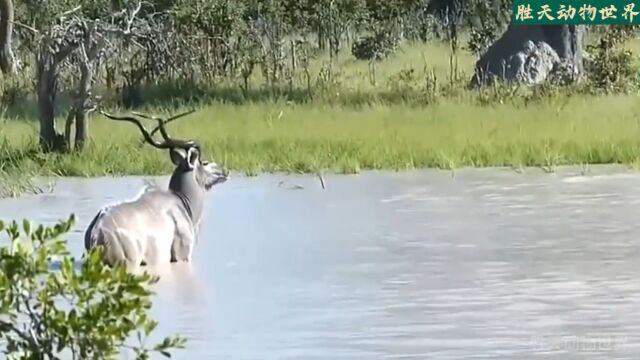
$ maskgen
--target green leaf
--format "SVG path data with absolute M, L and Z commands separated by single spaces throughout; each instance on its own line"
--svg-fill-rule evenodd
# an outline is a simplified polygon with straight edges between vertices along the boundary
M 154 331 L 158 324 L 155 321 L 151 320 L 144 324 L 143 327 L 144 331 L 146 336 L 149 336 L 152 331 Z
M 25 219 L 23 221 L 23 229 L 26 236 L 29 237 L 31 236 L 31 223 L 29 220 Z
M 71 216 L 67 222 L 61 222 L 51 227 L 33 224 L 23 219 L 22 226 L 27 233 L 35 229 L 30 239 L 42 239 L 42 241 L 33 241 L 34 251 L 27 251 L 20 237 L 18 223 L 14 220 L 6 230 L 11 236 L 11 251 L 0 246 L 0 319 L 13 322 L 17 319 L 25 317 L 34 323 L 46 324 L 46 328 L 32 327 L 40 342 L 40 348 L 65 352 L 73 348 L 81 358 L 114 358 L 127 339 L 137 331 L 139 341 L 143 331 L 147 337 L 157 328 L 157 322 L 149 318 L 152 296 L 149 286 L 153 279 L 149 276 L 138 276 L 128 273 L 124 267 L 110 267 L 103 262 L 103 248 L 89 253 L 79 270 L 74 267 L 74 259 L 67 247 L 66 241 L 57 237 L 62 237 L 69 229 L 75 217 Z M 5 340 L 5 349 L 9 358 L 42 357 L 43 354 L 31 353 L 33 349 L 15 333 L 11 326 L 3 326 L 0 321 L 0 341 Z M 169 348 L 180 347 L 182 340 L 167 338 L 156 347 L 166 357 L 170 357 Z M 30 294 L 31 313 L 20 301 L 25 293 Z M 60 270 L 49 267 L 51 259 L 60 260 Z M 149 359 L 145 349 L 138 353 L 140 359 Z
M 42 241 L 44 236 L 44 227 L 40 224 L 36 229 L 36 230 L 34 233 L 34 240 Z

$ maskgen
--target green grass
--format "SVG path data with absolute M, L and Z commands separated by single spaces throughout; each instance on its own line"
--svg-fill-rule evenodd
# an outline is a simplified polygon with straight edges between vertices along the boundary
M 425 108 L 394 106 L 374 106 L 357 109 L 321 107 L 311 105 L 257 104 L 240 106 L 228 105 L 211 105 L 188 117 L 168 126 L 172 135 L 199 139 L 208 157 L 233 169 L 249 173 L 268 171 L 292 171 L 309 172 L 321 169 L 349 173 L 365 169 L 410 169 L 427 167 L 450 168 L 469 166 L 549 166 L 567 164 L 637 163 L 640 159 L 640 122 L 636 116 L 640 111 L 640 105 L 634 96 L 611 96 L 600 98 L 571 98 L 561 107 L 541 104 L 533 108 L 519 108 L 509 105 L 481 108 L 472 104 L 447 102 Z M 22 123 L 8 122 L 3 136 L 10 140 L 0 147 L 0 154 L 7 165 L 19 166 L 22 171 L 69 176 L 91 176 L 109 174 L 159 174 L 171 171 L 167 153 L 147 146 L 137 147 L 140 137 L 133 124 L 117 123 L 96 115 L 91 124 L 93 139 L 88 149 L 81 154 L 44 156 L 28 152 L 33 147 L 32 128 Z
M 397 55 L 376 65 L 376 82 L 371 80 L 371 67 L 366 61 L 356 61 L 343 52 L 334 65 L 337 81 L 332 87 L 336 101 L 316 100 L 304 103 L 274 100 L 246 101 L 239 103 L 208 102 L 196 113 L 169 125 L 170 132 L 176 136 L 195 138 L 201 142 L 208 158 L 224 164 L 230 169 L 250 174 L 280 171 L 305 172 L 325 171 L 351 173 L 367 169 L 387 169 L 398 170 L 430 167 L 445 168 L 501 166 L 531 166 L 552 167 L 556 165 L 620 163 L 634 165 L 640 163 L 640 106 L 635 95 L 586 96 L 564 93 L 523 101 L 527 91 L 507 96 L 501 89 L 490 89 L 480 93 L 466 90 L 459 84 L 446 85 L 449 74 L 449 51 L 445 44 L 406 44 Z M 139 147 L 140 136 L 133 124 L 110 121 L 99 115 L 93 115 L 90 126 L 92 139 L 87 149 L 79 154 L 60 155 L 39 153 L 35 144 L 36 119 L 21 120 L 11 119 L 0 122 L 0 172 L 16 172 L 44 175 L 79 176 L 165 174 L 172 169 L 168 154 L 147 146 Z M 457 59 L 461 72 L 472 74 L 473 57 L 462 51 Z M 425 95 L 422 87 L 425 77 L 440 79 L 440 87 Z M 398 97 L 419 94 L 413 101 L 388 101 L 376 95 L 381 93 Z M 395 76 L 404 69 L 414 69 L 418 75 L 413 79 L 399 81 Z M 311 66 L 317 71 L 327 59 L 320 59 Z M 352 102 L 349 96 L 368 100 Z M 161 114 L 160 108 L 145 110 Z M 420 103 L 420 96 L 433 100 Z M 254 86 L 259 87 L 259 79 L 254 79 Z

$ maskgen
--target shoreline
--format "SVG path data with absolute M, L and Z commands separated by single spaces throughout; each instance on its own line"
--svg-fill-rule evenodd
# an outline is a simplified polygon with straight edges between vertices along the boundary
M 245 185 L 255 182 L 272 182 L 274 187 L 280 187 L 285 190 L 298 189 L 311 189 L 316 188 L 321 191 L 331 188 L 336 180 L 378 177 L 398 177 L 410 180 L 430 179 L 438 182 L 469 178 L 481 180 L 508 178 L 539 179 L 549 177 L 556 177 L 565 181 L 602 178 L 621 176 L 640 176 L 640 168 L 628 166 L 623 164 L 598 164 L 585 167 L 578 165 L 565 165 L 557 166 L 552 173 L 538 167 L 529 167 L 518 169 L 510 167 L 464 167 L 453 171 L 444 169 L 428 168 L 395 171 L 382 169 L 364 170 L 356 174 L 343 174 L 332 172 L 322 172 L 322 181 L 315 173 L 264 172 L 253 175 L 231 172 L 230 185 L 239 182 Z M 34 176 L 24 183 L 14 184 L 4 187 L 0 183 L 0 200 L 30 196 L 50 195 L 58 191 L 58 185 L 62 183 L 68 186 L 90 182 L 103 182 L 107 185 L 122 182 L 137 181 L 141 182 L 140 189 L 147 185 L 154 184 L 162 188 L 166 187 L 171 173 L 159 175 L 90 176 L 86 177 L 72 176 Z M 302 186 L 296 181 L 301 182 L 306 185 Z M 229 185 L 223 184 L 220 189 Z
M 523 167 L 519 168 L 506 166 L 464 167 L 453 169 L 424 168 L 397 170 L 389 169 L 365 169 L 355 173 L 343 173 L 326 171 L 319 173 L 324 177 L 352 177 L 381 175 L 386 176 L 400 176 L 423 175 L 430 173 L 436 175 L 462 175 L 492 172 L 498 174 L 512 174 L 520 176 L 537 175 L 584 176 L 595 175 L 593 176 L 628 174 L 640 174 L 640 167 L 616 163 L 608 164 L 589 164 L 585 167 L 579 164 L 561 165 L 556 166 L 552 171 L 548 171 L 538 166 Z M 145 180 L 168 179 L 171 175 L 171 171 L 163 174 L 149 175 L 108 175 L 86 176 L 57 176 L 37 175 L 32 178 L 35 180 L 86 180 L 139 179 Z M 286 178 L 309 178 L 318 176 L 319 172 L 290 172 L 284 171 L 264 172 L 248 175 L 240 171 L 230 170 L 231 179 L 252 179 L 285 177 Z

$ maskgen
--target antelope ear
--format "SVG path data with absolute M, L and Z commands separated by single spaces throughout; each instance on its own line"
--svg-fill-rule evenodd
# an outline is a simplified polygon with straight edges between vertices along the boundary
M 196 166 L 200 156 L 198 149 L 194 147 L 192 147 L 188 149 L 187 153 L 187 157 L 189 168 L 193 169 Z
M 186 165 L 186 155 L 184 151 L 185 150 L 172 148 L 168 151 L 170 152 L 170 157 L 172 162 L 175 166 L 179 166 Z

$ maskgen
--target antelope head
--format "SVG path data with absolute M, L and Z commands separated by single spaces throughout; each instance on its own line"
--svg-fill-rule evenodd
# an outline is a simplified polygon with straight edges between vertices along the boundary
M 154 116 L 149 116 L 134 112 L 130 115 L 122 116 L 117 116 L 101 111 L 99 112 L 110 119 L 131 122 L 138 127 L 144 138 L 145 142 L 158 149 L 168 150 L 170 159 L 175 166 L 169 185 L 169 189 L 182 199 L 196 223 L 199 223 L 206 193 L 215 185 L 227 182 L 229 175 L 227 169 L 203 158 L 203 153 L 200 144 L 193 140 L 186 140 L 171 138 L 166 131 L 165 124 L 195 112 L 191 110 L 165 119 Z M 157 121 L 158 125 L 151 133 L 146 129 L 140 120 L 132 115 L 140 117 Z M 160 131 L 163 141 L 159 142 L 153 139 L 153 135 L 156 131 Z

